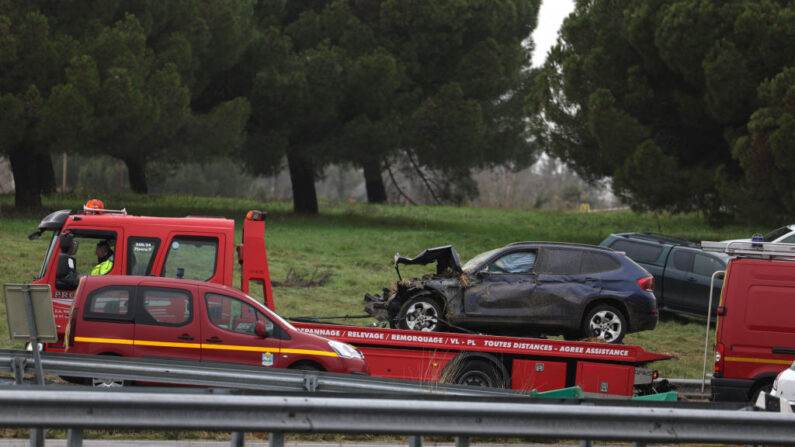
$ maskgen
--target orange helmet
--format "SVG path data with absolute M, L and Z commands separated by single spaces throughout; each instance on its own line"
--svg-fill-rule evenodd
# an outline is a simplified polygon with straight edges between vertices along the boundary
M 96 213 L 96 211 L 104 209 L 104 205 L 102 201 L 98 199 L 89 199 L 84 206 L 84 211 L 92 213 Z

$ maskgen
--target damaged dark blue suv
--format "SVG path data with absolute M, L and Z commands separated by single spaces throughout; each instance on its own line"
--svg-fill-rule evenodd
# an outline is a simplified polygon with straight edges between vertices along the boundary
M 381 321 L 388 321 L 392 327 L 425 331 L 456 330 L 475 331 L 498 335 L 536 336 L 561 334 L 570 339 L 598 338 L 610 343 L 620 343 L 626 333 L 654 329 L 658 320 L 656 300 L 653 294 L 653 278 L 647 271 L 621 253 L 597 246 L 549 242 L 517 242 L 476 256 L 462 266 L 453 247 L 449 246 L 427 249 L 412 259 L 395 255 L 394 266 L 437 262 L 436 274 L 417 279 L 403 280 L 398 269 L 399 281 L 380 295 L 365 294 L 366 312 Z

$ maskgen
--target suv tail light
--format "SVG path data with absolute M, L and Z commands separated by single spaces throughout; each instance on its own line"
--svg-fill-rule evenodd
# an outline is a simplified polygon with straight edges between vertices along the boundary
M 649 277 L 642 278 L 637 281 L 638 285 L 645 291 L 653 292 L 654 288 L 653 280 L 653 276 L 647 276 Z
M 724 345 L 721 343 L 717 343 L 715 349 L 715 366 L 713 376 L 719 378 L 723 376 L 725 358 L 724 357 Z

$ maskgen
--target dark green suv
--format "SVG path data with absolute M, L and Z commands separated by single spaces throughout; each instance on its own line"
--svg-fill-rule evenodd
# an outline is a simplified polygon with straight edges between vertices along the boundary
M 600 245 L 624 253 L 654 276 L 654 292 L 660 310 L 690 315 L 706 317 L 709 297 L 709 291 L 712 274 L 716 271 L 725 271 L 729 259 L 727 255 L 702 251 L 699 244 L 687 240 L 649 233 L 616 233 L 607 237 Z M 718 305 L 722 280 L 716 280 L 712 306 L 713 316 Z

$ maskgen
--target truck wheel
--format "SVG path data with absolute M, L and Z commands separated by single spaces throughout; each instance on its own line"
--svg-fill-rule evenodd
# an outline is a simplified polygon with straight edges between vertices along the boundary
M 501 373 L 495 365 L 485 360 L 479 359 L 474 359 L 464 362 L 459 371 L 455 376 L 454 383 L 471 386 L 501 388 L 505 388 L 505 382 L 502 377 Z
M 616 344 L 621 342 L 626 334 L 627 328 L 626 320 L 622 313 L 614 307 L 609 305 L 599 305 L 590 310 L 583 321 L 582 331 L 584 338 L 598 338 L 603 340 L 608 343 L 612 343 Z
M 434 332 L 432 331 L 440 331 L 442 327 L 441 318 L 441 311 L 440 307 L 435 300 L 428 295 L 419 295 L 407 301 L 402 307 L 398 315 L 397 324 L 399 329 Z

